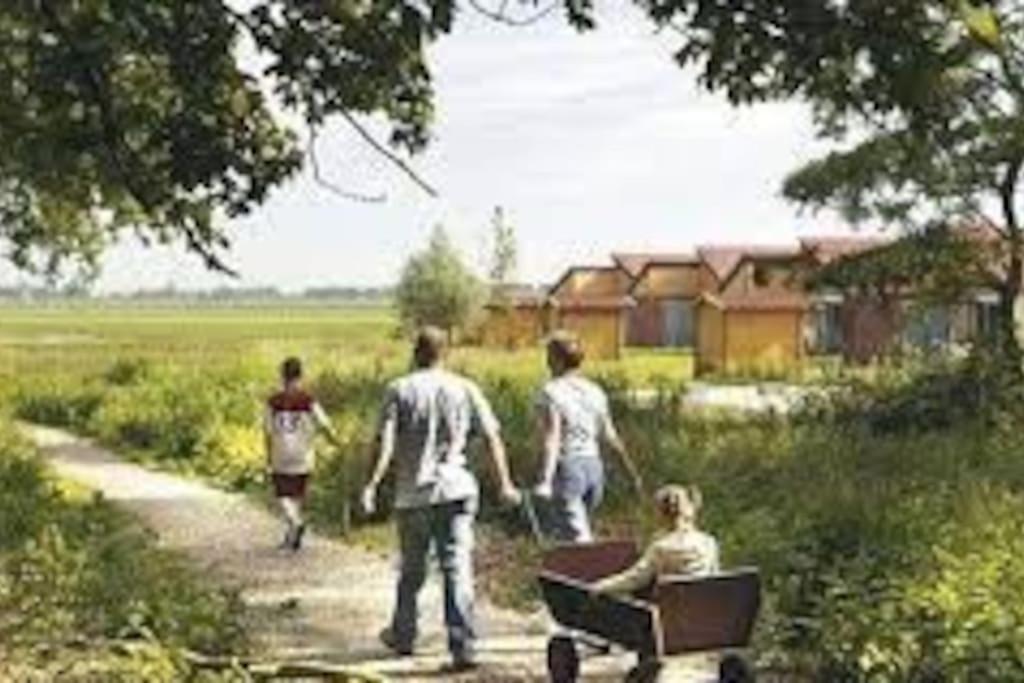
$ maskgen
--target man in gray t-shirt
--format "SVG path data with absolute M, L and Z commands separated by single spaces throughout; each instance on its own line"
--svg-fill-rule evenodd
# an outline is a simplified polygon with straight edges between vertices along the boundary
M 487 442 L 503 499 L 516 503 L 520 497 L 510 478 L 499 425 L 480 389 L 472 382 L 442 368 L 445 345 L 445 334 L 436 328 L 426 328 L 417 335 L 413 357 L 415 370 L 390 384 L 386 392 L 379 428 L 379 453 L 373 473 L 363 493 L 363 507 L 368 511 L 375 509 L 378 487 L 393 460 L 395 465 L 395 504 L 401 552 L 401 568 L 392 623 L 380 636 L 386 645 L 400 655 L 412 654 L 417 634 L 417 596 L 426 578 L 426 563 L 431 545 L 435 547 L 444 580 L 445 618 L 454 670 L 464 670 L 474 667 L 474 643 L 476 636 L 473 618 L 474 593 L 472 560 L 473 528 L 479 490 L 475 477 L 468 468 L 466 452 L 470 434 L 480 432 Z

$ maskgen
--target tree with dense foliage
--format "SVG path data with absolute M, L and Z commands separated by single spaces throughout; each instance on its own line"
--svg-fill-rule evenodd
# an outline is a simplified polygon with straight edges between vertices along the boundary
M 427 325 L 434 325 L 447 331 L 450 335 L 456 330 L 465 326 L 478 311 L 484 299 L 485 289 L 478 277 L 468 268 L 442 226 L 436 226 L 425 250 L 411 256 L 403 269 L 395 294 L 396 304 L 404 326 L 411 329 Z
M 451 3 L 341 2 L 292 3 L 284 0 L 228 1 L 11 0 L 0 4 L 0 239 L 15 266 L 55 274 L 71 261 L 90 266 L 114 237 L 132 232 L 144 242 L 182 243 L 213 268 L 228 270 L 222 255 L 229 242 L 222 219 L 247 214 L 264 201 L 271 190 L 295 174 L 305 161 L 300 139 L 272 101 L 296 115 L 315 133 L 332 114 L 342 117 L 385 154 L 394 154 L 373 139 L 357 116 L 379 114 L 391 125 L 390 145 L 413 153 L 426 145 L 434 91 L 424 60 L 424 44 L 451 27 Z
M 1019 2 L 976 3 L 966 0 L 923 0 L 919 2 L 853 2 L 826 0 L 796 3 L 765 3 L 752 0 L 725 3 L 700 0 L 643 0 L 641 4 L 659 25 L 676 28 L 683 42 L 676 56 L 678 63 L 699 67 L 701 83 L 709 90 L 724 92 L 735 105 L 788 98 L 810 103 L 818 136 L 837 144 L 837 150 L 793 173 L 783 185 L 784 196 L 810 209 L 835 208 L 854 221 L 873 219 L 913 230 L 933 223 L 985 222 L 998 232 L 997 268 L 1003 325 L 1001 347 L 1019 365 L 1020 347 L 1014 322 L 1014 305 L 1021 295 L 1024 244 L 1017 203 L 1024 157 L 1024 9 Z M 927 247 L 903 253 L 932 259 Z

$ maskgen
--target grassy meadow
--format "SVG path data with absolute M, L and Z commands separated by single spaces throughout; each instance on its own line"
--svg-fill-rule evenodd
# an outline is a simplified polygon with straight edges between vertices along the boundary
M 795 681 L 1024 681 L 1024 490 L 1024 432 L 1013 419 L 993 420 L 976 408 L 986 393 L 960 365 L 925 362 L 916 369 L 894 369 L 871 382 L 847 382 L 791 418 L 689 413 L 679 395 L 692 370 L 692 358 L 679 354 L 637 353 L 615 363 L 594 363 L 588 370 L 608 388 L 620 426 L 650 485 L 666 481 L 697 482 L 705 491 L 704 526 L 720 538 L 726 566 L 757 564 L 764 573 L 766 596 L 754 651 L 759 662 Z M 366 468 L 371 429 L 382 387 L 406 365 L 406 352 L 389 311 L 377 309 L 131 309 L 113 308 L 0 309 L 0 400 L 12 417 L 59 425 L 91 435 L 139 459 L 256 495 L 265 490 L 258 422 L 263 397 L 273 388 L 275 364 L 287 353 L 307 360 L 311 385 L 336 422 L 345 444 L 341 451 L 323 451 L 310 500 L 319 527 L 340 531 Z M 543 377 L 540 351 L 502 352 L 468 348 L 456 350 L 451 364 L 480 380 L 502 421 L 515 475 L 523 485 L 532 481 L 537 465 L 532 436 L 531 397 Z M 516 605 L 532 599 L 529 561 L 537 555 L 516 513 L 493 506 L 487 469 L 479 468 L 485 485 L 482 582 L 493 597 Z M 599 516 L 605 534 L 644 533 L 646 504 L 631 495 L 613 468 L 609 499 Z M 380 520 L 356 520 L 363 537 L 379 537 Z M 654 389 L 654 399 L 639 406 L 628 399 L 636 388 Z

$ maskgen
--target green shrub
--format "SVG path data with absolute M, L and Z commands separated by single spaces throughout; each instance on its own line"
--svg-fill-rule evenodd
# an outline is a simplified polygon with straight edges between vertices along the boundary
M 127 680 L 179 680 L 183 670 L 174 653 L 181 647 L 217 654 L 243 650 L 246 644 L 238 595 L 203 587 L 180 559 L 156 548 L 148 534 L 99 498 L 66 493 L 45 472 L 32 449 L 8 427 L 0 425 L 0 653 L 5 664 L 25 674 L 15 680 L 30 680 L 40 671 L 40 681 L 59 667 L 59 680 L 88 681 Z M 133 653 L 106 652 L 107 643 L 139 643 L 142 647 Z M 53 652 L 68 658 L 54 658 Z

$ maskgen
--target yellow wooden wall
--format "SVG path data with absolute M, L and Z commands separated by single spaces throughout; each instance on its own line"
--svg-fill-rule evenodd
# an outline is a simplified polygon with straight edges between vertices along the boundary
M 707 304 L 703 304 L 698 307 L 697 326 L 697 373 L 717 372 L 723 370 L 725 361 L 724 314 L 719 308 Z
M 697 365 L 699 373 L 720 372 L 729 373 L 786 371 L 802 362 L 802 337 L 803 315 L 800 311 L 724 311 L 712 305 L 702 304 L 698 311 L 697 348 Z
M 485 346 L 512 349 L 525 348 L 539 344 L 544 334 L 544 310 L 538 307 L 497 307 L 488 309 L 482 328 L 481 340 Z
M 623 344 L 623 315 L 617 310 L 589 310 L 576 310 L 560 311 L 557 317 L 557 327 L 575 332 L 582 341 L 587 357 L 594 359 L 612 359 L 620 357 Z
M 725 370 L 730 373 L 749 371 L 782 371 L 796 366 L 802 359 L 802 326 L 803 316 L 800 311 L 727 311 L 725 315 Z

